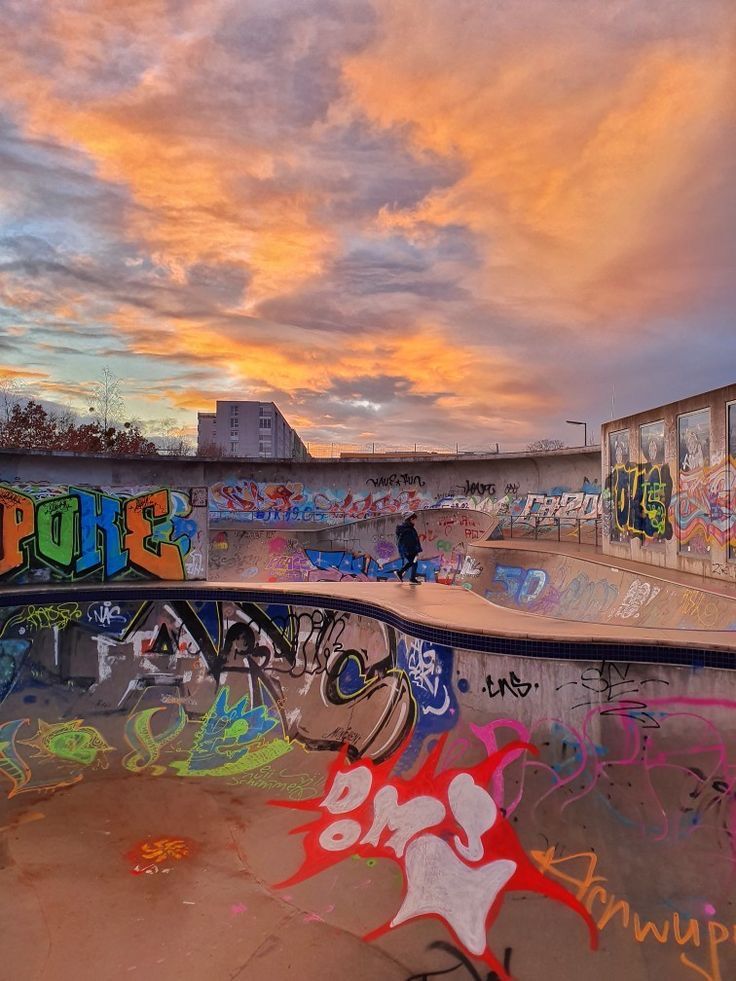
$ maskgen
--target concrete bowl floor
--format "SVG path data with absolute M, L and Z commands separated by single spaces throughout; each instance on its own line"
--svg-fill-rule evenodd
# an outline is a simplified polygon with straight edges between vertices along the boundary
M 7 804 L 0 839 L 0 907 L 7 929 L 0 971 L 6 981 L 102 981 L 131 978 L 177 981 L 192 979 L 255 981 L 296 977 L 304 980 L 401 981 L 454 967 L 458 977 L 473 978 L 454 953 L 442 949 L 453 940 L 441 923 L 427 919 L 411 922 L 375 941 L 365 942 L 361 936 L 385 922 L 399 907 L 403 881 L 397 865 L 384 859 L 348 858 L 335 867 L 291 888 L 277 889 L 272 885 L 295 873 L 302 861 L 301 837 L 287 833 L 305 821 L 305 814 L 267 805 L 271 793 L 202 781 L 128 775 L 107 777 Z M 511 936 L 544 971 L 532 977 L 568 979 L 581 950 L 571 944 L 569 956 L 544 950 L 544 931 L 529 938 L 527 917 L 519 924 L 518 901 L 527 900 L 527 913 L 544 916 L 545 899 L 519 896 L 514 917 L 501 916 L 502 933 Z M 490 977 L 486 964 L 473 962 L 479 978 Z

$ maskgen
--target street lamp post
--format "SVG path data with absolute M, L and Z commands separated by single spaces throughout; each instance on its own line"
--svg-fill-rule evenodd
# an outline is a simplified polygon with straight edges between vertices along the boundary
M 580 425 L 584 426 L 584 444 L 587 448 L 587 422 L 571 420 L 566 420 L 567 425 L 568 424 L 581 426 Z

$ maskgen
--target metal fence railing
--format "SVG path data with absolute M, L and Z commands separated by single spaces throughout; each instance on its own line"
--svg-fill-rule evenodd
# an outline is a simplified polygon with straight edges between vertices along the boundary
M 499 525 L 505 538 L 526 538 L 555 540 L 559 542 L 568 541 L 597 546 L 602 543 L 601 526 L 601 517 L 578 518 L 566 517 L 542 517 L 531 515 L 524 517 L 508 515 L 500 518 Z

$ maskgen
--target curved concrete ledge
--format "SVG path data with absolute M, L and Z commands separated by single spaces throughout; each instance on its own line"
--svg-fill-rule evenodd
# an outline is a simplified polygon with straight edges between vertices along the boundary
M 165 981 L 204 976 L 216 981 L 298 977 L 394 981 L 460 972 L 507 981 L 568 981 L 569 977 L 689 980 L 694 967 L 710 979 L 736 977 L 733 914 L 733 775 L 736 672 L 695 669 L 705 656 L 731 662 L 733 653 L 683 648 L 677 665 L 629 663 L 674 659 L 673 648 L 620 642 L 645 631 L 555 621 L 496 607 L 463 589 L 354 582 L 288 585 L 126 584 L 4 592 L 0 612 L 0 806 L 0 910 L 11 925 L 3 952 L 4 977 L 38 981 L 92 981 L 137 976 Z
M 651 574 L 651 567 L 631 562 L 608 562 L 598 553 L 564 544 L 502 541 L 474 543 L 467 548 L 474 566 L 464 578 L 466 587 L 493 603 L 532 615 L 568 622 L 596 623 L 607 630 L 621 626 L 639 631 L 656 630 L 663 640 L 671 641 L 673 630 L 684 636 L 702 632 L 725 636 L 736 631 L 736 591 L 711 586 L 700 578 L 683 574 L 671 577 Z
M 416 587 L 398 583 L 346 582 L 334 583 L 243 584 L 239 583 L 131 584 L 121 583 L 71 587 L 21 588 L 2 592 L 0 606 L 46 606 L 74 602 L 171 601 L 208 602 L 232 599 L 239 602 L 304 604 L 367 616 L 428 641 L 483 653 L 510 654 L 542 658 L 607 660 L 731 668 L 736 666 L 736 631 L 683 630 L 565 620 L 498 606 L 463 588 L 426 584 Z

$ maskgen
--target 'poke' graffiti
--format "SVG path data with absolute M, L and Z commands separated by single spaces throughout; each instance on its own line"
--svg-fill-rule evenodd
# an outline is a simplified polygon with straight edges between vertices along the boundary
M 0 484 L 0 580 L 27 581 L 37 579 L 76 580 L 83 579 L 109 580 L 129 577 L 180 580 L 187 578 L 184 560 L 190 551 L 199 526 L 193 518 L 189 495 L 183 492 L 160 489 L 130 496 L 94 489 L 71 487 L 62 495 L 48 496 Z

